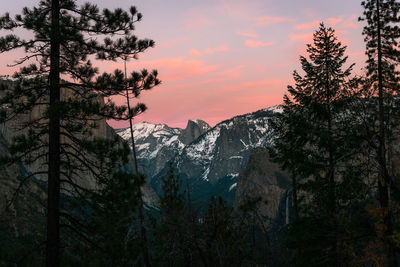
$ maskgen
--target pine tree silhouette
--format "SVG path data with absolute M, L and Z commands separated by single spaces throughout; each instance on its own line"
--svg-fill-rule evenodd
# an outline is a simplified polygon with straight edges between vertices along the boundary
M 46 266 L 59 266 L 60 244 L 60 194 L 62 190 L 79 195 L 81 190 L 86 190 L 77 182 L 80 176 L 89 173 L 99 182 L 109 178 L 113 169 L 126 159 L 127 153 L 117 140 L 102 140 L 93 135 L 101 120 L 110 119 L 122 120 L 130 118 L 144 111 L 145 106 L 139 103 L 129 110 L 124 106 L 118 106 L 111 100 L 112 96 L 123 94 L 125 89 L 125 79 L 122 71 L 116 70 L 112 73 L 99 74 L 99 70 L 92 63 L 91 59 L 114 61 L 128 55 L 133 57 L 153 46 L 154 41 L 146 39 L 140 40 L 133 33 L 135 23 L 141 20 L 142 16 L 133 6 L 128 12 L 118 8 L 114 10 L 105 9 L 101 10 L 95 5 L 87 3 L 79 7 L 75 0 L 42 0 L 37 7 L 23 9 L 22 13 L 12 18 L 7 12 L 0 20 L 0 30 L 12 30 L 22 28 L 32 33 L 32 39 L 25 39 L 14 34 L 10 34 L 0 38 L 0 52 L 6 52 L 21 48 L 25 49 L 26 55 L 15 63 L 22 68 L 13 77 L 17 80 L 12 87 L 3 84 L 0 102 L 2 106 L 1 117 L 3 121 L 19 118 L 23 122 L 19 127 L 24 129 L 14 141 L 10 148 L 11 154 L 2 161 L 6 163 L 19 161 L 27 165 L 44 165 L 41 169 L 31 175 L 47 175 L 48 188 Z M 143 87 L 150 88 L 158 85 L 157 72 L 143 71 L 139 73 L 134 72 L 127 80 L 134 95 Z M 32 118 L 23 121 L 27 116 Z

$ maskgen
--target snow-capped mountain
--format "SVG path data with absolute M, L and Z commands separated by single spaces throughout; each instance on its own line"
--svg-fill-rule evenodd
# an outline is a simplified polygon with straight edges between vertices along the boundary
M 266 147 L 270 146 L 273 138 L 269 124 L 269 120 L 274 114 L 274 109 L 265 109 L 253 113 L 235 117 L 220 123 L 183 149 L 182 153 L 175 159 L 178 169 L 186 173 L 199 172 L 200 170 L 202 179 L 211 183 L 216 183 L 221 177 L 228 176 L 236 177 L 247 162 L 249 154 L 254 147 Z M 189 162 L 193 164 L 186 164 Z
M 134 124 L 133 131 L 138 161 L 138 166 L 141 172 L 151 179 L 155 175 L 163 169 L 166 163 L 183 150 L 185 146 L 186 146 L 205 132 L 210 129 L 209 125 L 203 121 L 199 120 L 189 120 L 186 129 L 172 128 L 164 124 L 155 124 L 144 122 Z M 132 146 L 131 133 L 129 128 L 115 130 L 115 131 Z
M 148 175 L 151 184 L 156 191 L 160 192 L 160 180 L 166 173 L 168 169 L 168 162 L 172 160 L 175 170 L 191 190 L 194 201 L 208 201 L 211 195 L 221 195 L 230 201 L 234 199 L 236 185 L 239 174 L 246 166 L 253 149 L 257 147 L 270 147 L 273 143 L 273 134 L 269 122 L 271 118 L 275 116 L 277 112 L 281 112 L 281 107 L 277 106 L 240 116 L 221 122 L 211 129 L 204 121 L 189 121 L 185 130 L 175 128 L 171 128 L 166 125 L 156 125 L 148 123 L 139 123 L 134 126 L 134 134 L 138 156 L 138 160 L 144 173 Z M 117 131 L 124 139 L 129 140 L 130 136 L 129 128 Z
M 257 147 L 268 147 L 273 145 L 274 137 L 270 124 L 270 119 L 276 115 L 276 113 L 281 111 L 280 106 L 260 110 L 256 112 L 235 117 L 231 119 L 221 122 L 188 145 L 174 158 L 173 162 L 175 169 L 185 183 L 187 181 L 190 188 L 193 201 L 200 204 L 208 202 L 209 198 L 213 195 L 220 195 L 230 202 L 234 199 L 236 190 L 237 180 L 240 172 L 246 168 L 252 150 Z M 162 171 L 151 180 L 151 184 L 156 191 L 160 192 L 160 179 L 166 174 L 167 168 Z

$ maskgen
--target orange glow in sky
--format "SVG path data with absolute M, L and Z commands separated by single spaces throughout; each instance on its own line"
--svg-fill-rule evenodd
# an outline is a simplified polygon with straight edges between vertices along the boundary
M 148 50 L 136 60 L 127 63 L 128 72 L 145 68 L 158 70 L 162 84 L 149 92 L 144 92 L 138 101 L 144 102 L 149 109 L 134 121 L 146 121 L 154 123 L 164 123 L 176 127 L 185 127 L 188 119 L 201 119 L 212 125 L 231 117 L 275 105 L 280 104 L 287 85 L 292 83 L 292 73 L 294 69 L 300 70 L 299 55 L 305 55 L 305 45 L 311 41 L 312 35 L 321 21 L 335 29 L 340 40 L 348 46 L 349 63 L 356 62 L 355 74 L 360 74 L 365 60 L 363 39 L 361 35 L 362 25 L 357 21 L 362 12 L 360 1 L 331 0 L 251 0 L 204 0 L 200 1 L 174 0 L 167 1 L 163 0 L 116 0 L 110 1 L 90 0 L 102 7 L 114 8 L 118 7 L 127 8 L 134 4 L 143 15 L 143 20 L 136 25 L 138 38 L 150 38 L 156 41 L 156 47 Z M 1 1 L 0 10 L 14 14 L 21 11 L 24 6 L 31 6 L 40 1 L 22 0 L 13 2 Z M 13 69 L 7 67 L 7 63 L 12 63 L 19 53 L 0 54 L 0 74 L 11 74 Z M 111 71 L 115 68 L 123 69 L 123 62 L 96 62 L 102 71 Z M 112 126 L 118 128 L 127 126 L 128 122 L 109 122 Z

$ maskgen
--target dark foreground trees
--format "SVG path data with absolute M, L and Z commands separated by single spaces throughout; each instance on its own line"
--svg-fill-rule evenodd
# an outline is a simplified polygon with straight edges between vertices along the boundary
M 21 162 L 33 170 L 30 176 L 35 176 L 48 181 L 46 266 L 59 266 L 60 257 L 60 215 L 67 226 L 74 223 L 62 213 L 60 198 L 61 192 L 71 196 L 80 196 L 89 189 L 82 182 L 82 177 L 90 177 L 92 185 L 110 178 L 113 172 L 126 161 L 126 151 L 117 139 L 111 140 L 106 138 L 105 129 L 98 129 L 100 123 L 107 119 L 126 119 L 136 115 L 144 110 L 144 105 L 139 104 L 129 110 L 125 107 L 116 106 L 109 97 L 123 93 L 126 88 L 122 70 L 100 75 L 98 69 L 92 64 L 92 60 L 115 60 L 123 56 L 134 56 L 153 46 L 154 42 L 146 39 L 140 40 L 133 35 L 134 24 L 143 17 L 133 6 L 128 12 L 121 9 L 109 10 L 101 10 L 95 5 L 88 3 L 80 6 L 73 0 L 42 0 L 35 8 L 24 8 L 22 13 L 12 18 L 7 14 L 0 18 L 0 29 L 5 30 L 23 29 L 31 33 L 32 39 L 25 39 L 14 34 L 10 34 L 0 38 L 0 52 L 6 52 L 24 48 L 25 56 L 17 60 L 15 64 L 22 67 L 14 76 L 17 82 L 11 87 L 3 85 L 0 102 L 2 106 L 2 121 L 16 121 L 21 122 L 17 127 L 18 133 L 10 147 L 11 153 L 4 163 Z M 150 88 L 158 84 L 156 72 L 145 72 L 128 77 L 128 83 L 134 83 L 138 80 Z
M 272 150 L 274 159 L 293 174 L 293 187 L 295 202 L 299 204 L 296 219 L 286 229 L 286 241 L 288 246 L 294 249 L 294 263 L 301 266 L 309 264 L 311 258 L 314 265 L 378 265 L 397 266 L 399 251 L 399 221 L 398 152 L 399 130 L 398 126 L 399 114 L 399 69 L 400 55 L 398 41 L 400 36 L 398 27 L 400 4 L 394 0 L 372 0 L 361 2 L 365 10 L 361 20 L 366 22 L 363 33 L 366 44 L 367 65 L 365 77 L 350 79 L 350 69 L 341 70 L 346 61 L 340 43 L 330 42 L 323 26 L 314 36 L 314 44 L 308 46 L 309 60 L 300 58 L 305 76 L 294 73 L 296 87 L 289 87 L 289 96 L 285 96 L 284 112 L 273 123 L 277 136 L 276 149 Z
M 333 29 L 321 25 L 314 35 L 313 42 L 307 46 L 308 57 L 301 57 L 300 59 L 304 76 L 294 71 L 295 86 L 288 86 L 289 94 L 284 97 L 284 110 L 273 124 L 277 137 L 276 145 L 272 153 L 275 161 L 279 162 L 296 177 L 301 177 L 300 181 L 294 181 L 298 204 L 298 210 L 297 217 L 287 229 L 287 244 L 296 251 L 295 262 L 301 266 L 307 263 L 316 265 L 342 266 L 349 261 L 347 247 L 353 240 L 349 239 L 348 232 L 353 231 L 352 224 L 348 217 L 366 195 L 368 191 L 363 179 L 363 164 L 358 151 L 363 145 L 352 134 L 356 127 L 349 116 L 350 103 L 356 92 L 355 87 L 357 83 L 351 79 L 352 65 L 345 67 L 347 59 L 344 53 L 346 48 L 338 41 Z
M 201 207 L 192 207 L 187 196 L 187 191 L 183 190 L 181 180 L 174 172 L 171 164 L 167 177 L 162 178 L 162 194 L 160 197 L 160 206 L 158 211 L 151 216 L 151 247 L 153 263 L 156 266 L 248 266 L 255 263 L 248 241 L 245 236 L 246 232 L 245 226 L 234 212 L 232 208 L 227 206 L 226 202 L 222 198 L 211 197 L 207 208 Z
M 376 181 L 378 188 L 379 195 L 380 213 L 385 229 L 381 241 L 384 245 L 387 262 L 390 266 L 396 266 L 400 263 L 397 258 L 399 254 L 399 247 L 395 227 L 397 208 L 400 197 L 400 189 L 398 185 L 399 181 L 393 164 L 395 164 L 396 144 L 399 140 L 399 136 L 398 121 L 400 117 L 399 110 L 399 94 L 400 90 L 399 79 L 400 50 L 398 44 L 400 36 L 398 24 L 400 20 L 399 16 L 400 6 L 400 2 L 393 0 L 370 0 L 361 2 L 364 9 L 363 16 L 359 19 L 366 22 L 363 33 L 366 44 L 366 54 L 368 58 L 366 67 L 367 71 L 365 81 L 365 90 L 364 94 L 375 99 L 377 103 L 372 109 L 374 113 L 373 116 L 377 123 L 377 127 L 368 130 L 374 133 L 368 141 L 371 148 L 376 154 L 375 160 L 377 173 Z

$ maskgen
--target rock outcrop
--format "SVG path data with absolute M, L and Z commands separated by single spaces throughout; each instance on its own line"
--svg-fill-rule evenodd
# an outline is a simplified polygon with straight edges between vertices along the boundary
M 189 144 L 195 140 L 201 135 L 207 131 L 211 128 L 207 123 L 201 120 L 189 120 L 185 129 L 181 131 L 181 132 L 178 139 L 184 144 L 187 145 Z
M 135 143 L 135 147 L 137 152 L 138 164 L 139 171 L 148 177 L 149 181 L 163 169 L 169 161 L 182 151 L 185 146 L 189 144 L 210 129 L 209 125 L 203 121 L 199 120 L 189 120 L 186 129 L 174 128 L 170 127 L 164 124 L 153 124 L 146 122 L 141 122 L 134 125 L 133 130 Z M 117 133 L 132 146 L 130 128 L 125 128 L 123 129 L 117 129 L 116 132 Z
M 291 185 L 290 179 L 287 173 L 283 172 L 278 165 L 270 161 L 268 150 L 264 148 L 255 148 L 250 155 L 247 165 L 238 177 L 236 193 L 234 202 L 234 206 L 237 208 L 244 204 L 248 199 L 249 197 L 254 198 L 260 197 L 261 201 L 257 206 L 257 211 L 261 217 L 265 219 L 266 222 L 273 222 L 267 226 L 274 229 L 285 224 L 287 215 L 289 216 L 291 205 L 291 200 L 289 192 Z

